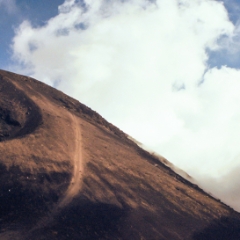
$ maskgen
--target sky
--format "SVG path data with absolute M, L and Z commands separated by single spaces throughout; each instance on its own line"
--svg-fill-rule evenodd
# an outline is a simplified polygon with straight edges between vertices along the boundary
M 165 157 L 176 166 L 190 174 L 201 187 L 240 212 L 240 129 L 240 0 L 215 1 L 211 0 L 64 0 L 39 1 L 27 0 L 0 0 L 0 68 L 36 78 L 64 92 L 97 111 L 106 119 L 143 144 L 144 147 Z

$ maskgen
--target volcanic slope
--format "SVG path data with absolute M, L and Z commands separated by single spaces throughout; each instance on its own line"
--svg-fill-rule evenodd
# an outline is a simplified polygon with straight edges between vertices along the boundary
M 76 239 L 123 239 L 130 240 L 141 239 L 192 240 L 207 239 L 240 239 L 240 214 L 204 192 L 195 185 L 182 178 L 156 158 L 147 152 L 141 149 L 120 130 L 105 120 L 101 116 L 84 105 L 64 94 L 38 81 L 31 78 L 0 70 L 0 227 L 0 240 L 10 239 L 29 240 L 51 239 L 55 240 Z

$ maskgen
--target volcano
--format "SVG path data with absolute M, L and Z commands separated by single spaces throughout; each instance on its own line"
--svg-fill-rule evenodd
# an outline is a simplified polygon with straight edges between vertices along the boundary
M 96 239 L 152 240 L 156 239 L 177 240 L 222 239 L 227 240 L 240 239 L 240 214 L 235 211 L 220 201 L 215 199 L 197 186 L 177 174 L 168 166 L 164 164 L 164 159 L 157 158 L 141 148 L 119 129 L 107 121 L 97 113 L 76 100 L 53 88 L 31 78 L 1 70 L 0 75 L 0 224 L 0 239 L 33 240 L 47 239 L 60 240 L 69 239 L 73 240 Z

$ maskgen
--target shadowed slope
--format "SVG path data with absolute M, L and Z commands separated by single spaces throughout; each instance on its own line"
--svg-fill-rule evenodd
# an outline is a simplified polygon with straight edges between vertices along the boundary
M 2 78 L 1 85 L 8 89 L 16 88 L 19 104 L 25 105 L 20 99 L 24 98 L 34 105 L 38 116 L 33 122 L 38 123 L 21 135 L 17 135 L 21 127 L 31 125 L 24 111 L 20 114 L 17 109 L 0 101 L 0 107 L 10 112 L 11 119 L 21 124 L 1 123 L 0 130 L 5 127 L 5 132 L 9 131 L 9 139 L 6 135 L 0 143 L 0 185 L 0 239 L 23 239 L 27 240 L 54 239 L 58 240 L 73 239 L 175 239 L 240 239 L 240 215 L 227 206 L 208 195 L 195 185 L 182 178 L 149 153 L 141 149 L 120 130 L 106 121 L 98 114 L 77 101 L 46 85 L 30 78 L 3 71 L 0 71 Z M 4 94 L 10 99 L 14 99 L 14 91 L 10 90 Z
M 17 137 L 21 137 L 33 131 L 41 124 L 42 118 L 40 110 L 36 104 L 22 91 L 15 86 L 9 79 L 2 76 L 0 76 L 0 83 L 1 81 L 0 90 L 0 141 L 11 139 Z

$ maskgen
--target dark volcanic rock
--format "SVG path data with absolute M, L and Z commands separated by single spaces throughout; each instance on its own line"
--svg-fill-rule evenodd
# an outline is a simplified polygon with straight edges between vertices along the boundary
M 197 186 L 187 181 L 163 164 L 164 160 L 158 159 L 140 148 L 128 138 L 126 134 L 105 120 L 98 114 L 74 99 L 36 80 L 5 71 L 0 71 L 0 224 L 0 239 L 38 240 L 43 239 L 54 239 L 58 240 L 73 239 L 152 239 L 181 240 L 217 239 L 240 240 L 240 214 L 207 194 Z

